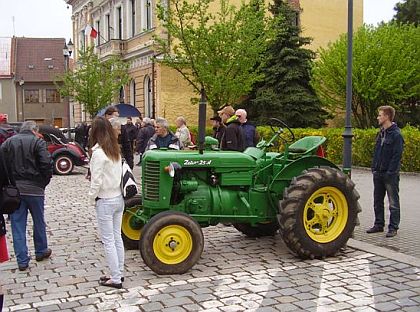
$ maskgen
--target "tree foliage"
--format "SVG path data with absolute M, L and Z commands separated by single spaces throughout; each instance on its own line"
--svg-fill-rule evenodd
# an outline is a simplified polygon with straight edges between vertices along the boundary
M 84 51 L 79 51 L 78 65 L 76 71 L 69 71 L 61 78 L 63 82 L 58 88 L 62 96 L 71 96 L 76 101 L 84 105 L 85 109 L 91 116 L 95 116 L 97 112 L 111 103 L 116 97 L 121 87 L 128 83 L 128 65 L 116 56 L 102 62 L 97 55 L 93 52 L 93 47 L 89 47 Z
M 413 24 L 416 26 L 418 26 L 420 22 L 420 0 L 404 0 L 404 1 L 397 3 L 394 9 L 396 13 L 394 17 L 394 21 L 395 21 L 402 24 L 409 23 Z
M 168 38 L 155 36 L 159 52 L 163 53 L 162 63 L 178 71 L 189 83 L 198 94 L 203 87 L 210 104 L 214 110 L 225 104 L 232 104 L 251 90 L 252 85 L 263 78 L 259 68 L 263 62 L 263 52 L 273 34 L 269 18 L 265 17 L 264 0 L 252 0 L 249 4 L 242 3 L 239 8 L 230 4 L 228 0 L 205 0 L 189 1 L 175 0 L 170 2 L 170 7 L 158 6 L 158 17 L 167 31 Z
M 352 105 L 353 117 L 357 127 L 367 128 L 376 125 L 377 108 L 381 105 L 393 105 L 397 110 L 397 116 L 404 115 L 404 122 L 420 123 L 419 109 L 420 89 L 420 48 L 420 29 L 412 25 L 399 25 L 392 23 L 390 24 L 383 24 L 377 27 L 369 26 L 363 26 L 354 34 L 353 57 L 353 86 Z M 322 102 L 332 110 L 345 109 L 346 87 L 347 41 L 347 36 L 344 35 L 326 49 L 321 48 L 319 58 L 313 69 L 313 84 Z
M 269 11 L 276 17 L 275 22 L 276 36 L 265 53 L 266 62 L 263 69 L 264 80 L 256 84 L 252 93 L 244 104 L 255 121 L 264 124 L 271 116 L 277 116 L 285 121 L 290 127 L 321 127 L 324 123 L 329 114 L 321 108 L 321 104 L 310 84 L 311 68 L 315 53 L 304 47 L 312 42 L 310 38 L 300 36 L 301 31 L 297 23 L 297 13 L 283 0 L 275 0 Z

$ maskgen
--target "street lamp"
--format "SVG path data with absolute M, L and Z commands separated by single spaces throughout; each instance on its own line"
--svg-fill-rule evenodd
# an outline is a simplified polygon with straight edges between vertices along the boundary
M 65 73 L 67 74 L 69 70 L 69 60 L 71 55 L 73 51 L 73 46 L 74 46 L 70 38 L 68 42 L 68 44 L 64 43 L 63 52 L 65 68 Z M 69 142 L 71 139 L 71 134 L 70 130 L 71 126 L 70 122 L 71 116 L 71 105 L 69 97 L 67 95 L 68 107 L 68 136 Z
M 348 29 L 347 62 L 347 70 L 346 93 L 346 108 L 345 123 L 345 127 L 344 131 L 342 135 L 344 140 L 343 149 L 343 171 L 351 177 L 352 153 L 352 140 L 353 136 L 351 124 L 351 119 L 352 109 L 351 105 L 352 101 L 352 57 L 353 35 L 353 0 L 348 0 Z

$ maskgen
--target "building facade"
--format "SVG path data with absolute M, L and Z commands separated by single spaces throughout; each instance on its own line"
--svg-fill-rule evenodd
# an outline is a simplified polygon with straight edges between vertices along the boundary
M 10 122 L 17 122 L 16 95 L 14 83 L 13 66 L 12 61 L 13 63 L 12 38 L 0 38 L 0 113 L 7 114 Z
M 34 38 L 12 37 L 12 48 L 15 52 L 14 71 L 14 80 L 16 99 L 16 105 L 17 121 L 33 120 L 40 124 L 47 124 L 59 127 L 68 126 L 70 116 L 68 100 L 61 97 L 57 88 L 56 83 L 60 83 L 60 76 L 65 73 L 65 62 L 63 54 L 64 38 Z
M 156 62 L 156 57 L 153 47 L 153 35 L 165 36 L 165 30 L 160 27 L 156 14 L 156 0 L 64 0 L 72 7 L 73 37 L 75 45 L 75 59 L 78 55 L 77 50 L 82 50 L 87 46 L 94 45 L 96 52 L 102 60 L 112 55 L 118 55 L 129 64 L 130 83 L 120 91 L 120 101 L 134 105 L 140 110 L 143 116 L 154 118 L 158 116 L 167 118 L 172 125 L 176 117 L 182 115 L 192 124 L 197 124 L 198 114 L 197 106 L 192 104 L 190 99 L 198 96 L 193 91 L 192 87 L 175 71 Z M 303 35 L 313 37 L 312 49 L 324 47 L 330 42 L 334 41 L 343 33 L 347 32 L 347 2 L 340 0 L 289 0 L 298 13 L 298 21 L 303 31 Z M 363 0 L 354 0 L 354 26 L 356 30 L 362 24 L 363 8 Z M 75 105 L 75 115 L 76 121 L 86 120 L 81 105 Z M 97 37 L 93 40 L 85 31 L 88 25 L 92 26 L 98 33 Z M 208 115 L 214 114 L 209 107 Z

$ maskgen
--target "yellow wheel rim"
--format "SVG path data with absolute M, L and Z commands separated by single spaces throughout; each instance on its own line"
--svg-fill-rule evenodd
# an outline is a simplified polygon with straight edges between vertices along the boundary
M 192 237 L 189 231 L 185 227 L 178 225 L 171 225 L 163 228 L 157 233 L 154 239 L 153 244 L 153 249 L 156 256 L 161 262 L 167 264 L 171 265 L 178 264 L 184 261 L 190 254 L 192 250 L 193 244 Z
M 137 241 L 140 240 L 142 226 L 138 228 L 133 228 L 131 223 L 135 220 L 131 220 L 134 218 L 133 212 L 134 213 L 139 209 L 136 207 L 131 207 L 133 208 L 126 209 L 123 214 L 121 229 L 124 235 L 131 240 Z
M 319 243 L 328 243 L 333 241 L 343 232 L 348 220 L 348 206 L 347 201 L 343 193 L 338 189 L 334 187 L 323 187 L 314 192 L 307 202 L 304 209 L 303 222 L 306 232 L 311 239 Z

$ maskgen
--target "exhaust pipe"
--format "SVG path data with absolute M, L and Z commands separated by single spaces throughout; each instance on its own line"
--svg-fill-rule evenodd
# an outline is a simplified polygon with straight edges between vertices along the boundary
M 205 139 L 206 117 L 206 111 L 207 101 L 205 91 L 203 87 L 200 92 L 201 94 L 199 105 L 198 127 L 198 143 L 199 153 L 203 155 Z

